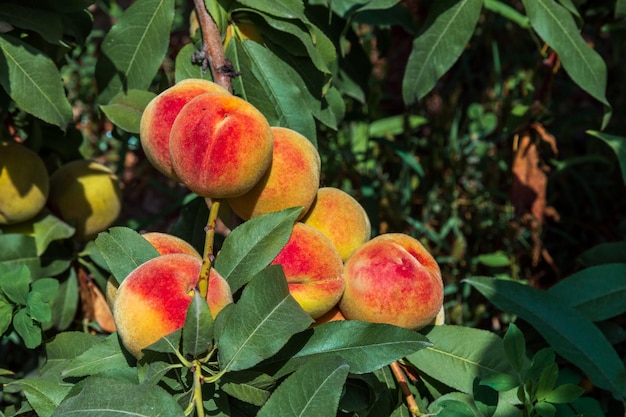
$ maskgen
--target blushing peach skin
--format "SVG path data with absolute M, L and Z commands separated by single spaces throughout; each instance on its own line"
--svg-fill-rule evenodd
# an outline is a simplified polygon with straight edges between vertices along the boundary
M 175 119 L 183 106 L 193 98 L 202 93 L 211 92 L 230 95 L 228 90 L 211 81 L 199 79 L 185 79 L 157 95 L 146 107 L 142 115 L 140 126 L 140 140 L 147 158 L 157 170 L 169 177 L 177 180 L 176 174 L 172 171 L 169 149 L 170 132 Z
M 201 196 L 215 199 L 237 197 L 247 192 L 258 182 L 270 165 L 272 156 L 273 140 L 271 130 L 268 122 L 260 111 L 244 100 L 235 96 L 215 93 L 206 93 L 193 98 L 181 109 L 172 126 L 170 137 L 170 155 L 173 169 L 179 179 L 192 191 Z
M 229 205 L 238 216 L 245 220 L 261 215 L 287 208 L 300 206 L 304 208 L 299 218 L 303 217 L 315 199 L 320 179 L 321 160 L 318 151 L 307 138 L 294 130 L 282 127 L 271 127 L 272 133 L 274 139 L 272 161 L 269 169 L 256 185 L 249 191 L 241 196 L 233 198 L 228 200 Z
M 141 235 L 157 250 L 157 252 L 161 255 L 176 253 L 184 253 L 195 256 L 199 259 L 203 258 L 194 247 L 184 240 L 176 236 L 167 233 L 159 232 L 147 232 Z
M 319 318 L 335 306 L 341 297 L 344 287 L 344 281 L 342 275 L 343 264 L 338 254 L 332 244 L 322 233 L 311 227 L 297 222 L 289 240 L 271 264 L 280 264 L 283 268 L 291 295 L 313 319 Z
M 319 230 L 332 241 L 344 262 L 352 254 L 355 249 L 370 239 L 371 231 L 371 224 L 365 209 L 349 194 L 339 189 L 332 187 L 323 187 L 318 190 L 316 198 L 302 222 Z
M 346 318 L 370 322 L 393 324 L 410 329 L 419 329 L 432 322 L 440 311 L 443 301 L 443 284 L 439 267 L 436 262 L 419 241 L 407 235 L 395 233 L 391 233 L 376 237 L 358 248 L 347 261 L 344 268 L 345 290 L 338 306 Z
M 174 331 L 182 327 L 185 321 L 186 313 L 195 291 L 203 261 L 189 254 L 169 254 L 154 258 L 142 264 L 129 274 L 119 287 L 114 302 L 113 311 L 117 331 L 126 349 L 138 359 L 142 356 L 141 350 Z M 212 316 L 216 316 L 224 305 L 232 302 L 232 296 L 227 283 L 213 268 L 210 273 L 207 299 Z

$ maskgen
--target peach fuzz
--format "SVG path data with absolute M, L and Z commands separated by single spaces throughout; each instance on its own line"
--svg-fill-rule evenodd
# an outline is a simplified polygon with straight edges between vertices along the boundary
M 344 262 L 352 254 L 355 249 L 370 239 L 371 225 L 369 218 L 365 210 L 356 199 L 349 194 L 339 189 L 332 187 L 323 187 L 318 190 L 316 198 L 312 206 L 303 219 L 302 222 L 319 230 L 332 241 Z
M 306 137 L 291 129 L 282 127 L 271 127 L 274 142 L 271 165 L 259 182 L 248 192 L 240 196 L 228 200 L 229 205 L 238 216 L 245 220 L 261 215 L 287 208 L 300 206 L 304 207 L 300 217 L 304 216 L 315 199 L 320 179 L 321 160 L 317 149 Z
M 158 171 L 171 178 L 178 179 L 171 167 L 169 144 L 170 131 L 176 117 L 183 106 L 193 98 L 202 93 L 211 92 L 229 95 L 229 91 L 214 82 L 200 79 L 185 79 L 157 95 L 145 108 L 140 123 L 140 141 L 147 158 Z
M 343 296 L 339 303 L 339 308 L 347 319 L 390 324 L 412 329 L 420 329 L 433 321 L 440 311 L 443 303 L 443 284 L 439 267 L 435 260 L 419 241 L 407 235 L 396 233 L 391 233 L 376 237 L 359 247 L 346 262 L 344 269 L 345 288 Z
M 330 241 L 322 233 L 311 227 L 297 222 L 287 243 L 272 262 L 273 265 L 280 264 L 283 268 L 291 295 L 310 316 L 314 319 L 321 317 L 335 306 L 341 297 L 344 287 L 344 281 L 342 275 L 343 264 L 339 255 Z
M 187 311 L 195 291 L 203 261 L 192 255 L 184 254 L 169 254 L 156 257 L 142 264 L 130 273 L 119 286 L 113 305 L 114 318 L 118 334 L 127 350 L 137 358 L 142 356 L 141 350 L 151 345 L 161 338 L 184 326 Z M 207 299 L 213 318 L 217 315 L 223 306 L 233 301 L 228 284 L 213 268 L 210 273 Z M 217 299 L 217 294 L 224 299 Z
M 170 137 L 170 154 L 173 169 L 179 179 L 192 191 L 201 196 L 215 199 L 236 197 L 249 191 L 261 178 L 270 165 L 272 156 L 273 140 L 270 125 L 261 112 L 248 102 L 235 96 L 215 93 L 206 93 L 193 98 L 181 109 L 172 126 Z

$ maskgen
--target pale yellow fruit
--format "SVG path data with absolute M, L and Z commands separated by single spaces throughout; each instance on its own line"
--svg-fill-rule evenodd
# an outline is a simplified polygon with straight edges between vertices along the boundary
M 47 170 L 39 155 L 25 146 L 15 142 L 1 142 L 0 150 L 0 224 L 12 224 L 29 220 L 39 213 L 44 206 L 49 192 L 49 178 Z

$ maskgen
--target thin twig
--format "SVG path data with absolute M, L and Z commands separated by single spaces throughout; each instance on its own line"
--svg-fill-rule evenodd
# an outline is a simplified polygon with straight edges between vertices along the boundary
M 395 361 L 389 365 L 402 391 L 406 401 L 407 405 L 412 417 L 417 417 L 421 415 L 421 413 L 413 395 L 410 391 L 405 375 L 397 361 Z

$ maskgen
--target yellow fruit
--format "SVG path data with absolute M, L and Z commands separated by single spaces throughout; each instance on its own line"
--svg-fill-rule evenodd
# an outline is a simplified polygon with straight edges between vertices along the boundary
M 50 180 L 50 208 L 62 219 L 76 228 L 76 238 L 83 240 L 90 239 L 113 224 L 120 214 L 122 201 L 120 188 L 117 176 L 106 166 L 96 162 L 85 160 L 75 160 L 61 167 L 52 174 Z
M 49 177 L 45 165 L 37 153 L 16 142 L 1 142 L 0 150 L 0 224 L 11 224 L 29 220 L 39 213 L 44 206 L 49 192 Z

